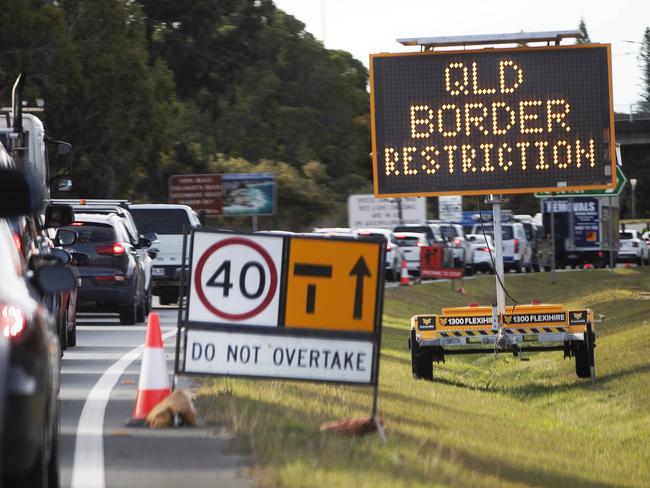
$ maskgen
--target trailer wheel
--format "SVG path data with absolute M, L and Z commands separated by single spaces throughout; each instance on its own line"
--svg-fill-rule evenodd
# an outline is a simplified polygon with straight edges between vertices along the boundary
M 409 344 L 411 353 L 412 373 L 414 379 L 425 379 L 431 381 L 433 380 L 433 373 L 432 354 L 425 349 L 421 349 L 416 339 L 416 334 L 415 329 L 411 329 Z
M 431 354 L 425 351 L 420 350 L 416 358 L 416 371 L 414 375 L 415 379 L 422 379 L 430 381 L 433 381 L 433 363 Z
M 576 346 L 574 350 L 575 362 L 575 369 L 577 377 L 582 378 L 589 378 L 590 376 L 589 362 L 588 351 L 586 343 L 587 342 L 581 341 L 576 343 Z

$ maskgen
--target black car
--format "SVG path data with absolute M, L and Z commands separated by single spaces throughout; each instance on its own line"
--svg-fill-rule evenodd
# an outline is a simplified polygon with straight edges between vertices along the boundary
M 76 281 L 70 268 L 59 264 L 54 260 L 44 261 L 32 273 L 28 273 L 27 263 L 19 250 L 19 240 L 8 220 L 22 215 L 39 213 L 43 203 L 42 195 L 34 195 L 35 187 L 28 184 L 25 174 L 6 169 L 0 169 L 0 333 L 4 339 L 7 356 L 0 372 L 5 389 L 4 408 L 1 419 L 2 445 L 2 476 L 0 484 L 5 487 L 46 487 L 57 488 L 59 484 L 59 463 L 58 450 L 59 418 L 58 395 L 60 383 L 60 347 L 54 319 L 47 309 L 39 304 L 43 296 L 52 296 L 75 287 Z
M 122 219 L 114 214 L 103 215 L 97 214 L 76 214 L 74 224 L 63 229 L 76 231 L 77 237 L 74 246 L 66 246 L 66 250 L 88 256 L 88 263 L 77 266 L 82 282 L 77 298 L 77 311 L 108 312 L 119 313 L 121 324 L 131 325 L 145 320 L 146 295 L 145 290 L 144 264 L 139 253 L 139 247 L 149 247 L 151 242 L 141 238 L 137 245 L 132 243 Z

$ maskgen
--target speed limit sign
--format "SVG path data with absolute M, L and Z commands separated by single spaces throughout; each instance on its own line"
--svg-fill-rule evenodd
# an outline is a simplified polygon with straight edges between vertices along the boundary
M 281 237 L 265 236 L 205 233 L 198 232 L 194 234 L 188 317 L 188 321 L 215 323 L 240 324 L 276 327 L 278 323 L 280 270 L 282 265 L 283 241 Z

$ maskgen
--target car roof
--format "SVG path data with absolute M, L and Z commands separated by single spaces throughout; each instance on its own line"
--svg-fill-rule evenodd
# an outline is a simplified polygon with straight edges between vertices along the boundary
M 137 209 L 159 209 L 161 210 L 166 209 L 182 209 L 190 212 L 193 210 L 190 206 L 178 204 L 130 204 L 128 208 Z
M 425 237 L 426 239 L 426 234 L 422 233 L 412 232 L 401 232 L 401 231 L 395 233 L 395 237 L 399 239 L 399 238 L 408 237 L 419 237 L 417 238 Z
M 120 217 L 114 214 L 105 214 L 83 213 L 75 213 L 75 221 L 91 223 L 95 222 L 98 223 L 111 223 L 115 218 L 120 219 Z

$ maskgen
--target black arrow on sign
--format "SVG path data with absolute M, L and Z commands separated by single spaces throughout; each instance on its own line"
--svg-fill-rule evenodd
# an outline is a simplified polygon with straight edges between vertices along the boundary
M 356 275 L 356 281 L 355 298 L 353 319 L 362 319 L 363 294 L 364 277 L 371 277 L 371 274 L 362 255 L 356 263 L 350 272 L 350 276 Z

